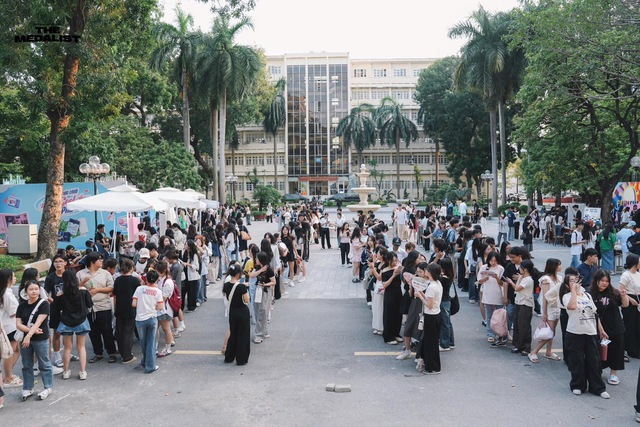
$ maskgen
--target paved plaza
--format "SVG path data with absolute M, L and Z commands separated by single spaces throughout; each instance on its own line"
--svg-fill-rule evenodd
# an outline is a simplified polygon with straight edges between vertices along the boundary
M 187 331 L 177 341 L 174 355 L 158 360 L 159 371 L 150 375 L 119 363 L 109 365 L 104 361 L 88 365 L 88 381 L 77 380 L 78 363 L 72 362 L 72 378 L 66 382 L 55 376 L 53 394 L 44 402 L 33 397 L 24 403 L 19 400 L 20 389 L 6 389 L 5 407 L 0 413 L 2 426 L 40 425 L 93 426 L 117 425 L 308 426 L 406 426 L 418 423 L 436 426 L 530 426 L 557 425 L 574 426 L 635 425 L 633 408 L 639 363 L 635 358 L 619 374 L 622 384 L 608 387 L 610 401 L 591 395 L 573 396 L 569 388 L 569 373 L 564 363 L 545 359 L 533 366 L 526 357 L 511 354 L 507 349 L 491 349 L 488 344 L 477 305 L 469 305 L 466 294 L 461 293 L 461 311 L 451 319 L 455 329 L 456 349 L 442 354 L 442 375 L 426 376 L 416 372 L 413 360 L 396 361 L 400 347 L 385 344 L 381 337 L 371 334 L 371 310 L 366 306 L 363 285 L 351 283 L 351 270 L 340 267 L 340 256 L 332 230 L 333 250 L 321 250 L 319 245 L 311 245 L 308 281 L 288 289 L 289 293 L 276 303 L 269 327 L 272 336 L 259 345 L 252 344 L 249 363 L 242 367 L 224 363 L 219 352 L 227 326 L 219 283 L 209 287 L 209 300 L 193 313 L 186 314 Z M 535 242 L 533 254 L 537 268 L 542 268 L 547 257 L 559 257 L 566 267 L 569 262 L 568 249 Z M 276 224 L 255 222 L 248 228 L 256 240 L 263 232 L 276 230 Z M 324 391 L 327 383 L 350 384 L 351 393 L 335 393 Z M 377 215 L 384 219 L 390 218 L 391 208 L 386 208 Z M 496 223 L 490 221 L 487 234 L 496 235 Z M 561 353 L 561 341 L 554 342 L 555 353 Z M 35 388 L 38 392 L 42 387 L 41 379 Z M 540 318 L 534 317 L 533 323 L 536 327 Z M 139 357 L 139 346 L 133 347 Z M 334 216 L 335 209 L 327 209 Z

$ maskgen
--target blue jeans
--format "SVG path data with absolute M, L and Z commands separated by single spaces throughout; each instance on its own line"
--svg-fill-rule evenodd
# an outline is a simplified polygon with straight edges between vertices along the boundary
M 250 278 L 249 280 L 249 284 L 250 306 L 249 304 L 250 309 L 251 317 L 254 324 L 256 323 L 256 314 L 255 310 L 254 305 L 257 284 L 257 278 Z
M 514 239 L 515 233 L 514 226 L 509 226 L 508 237 L 508 241 L 513 241 Z
M 451 307 L 451 300 L 447 301 L 442 301 L 440 307 L 441 326 L 439 343 L 442 348 L 448 348 L 452 346 L 455 346 L 454 333 L 453 327 L 451 323 L 450 311 Z
M 469 274 L 469 300 L 473 300 L 478 301 L 479 298 L 478 291 L 476 284 L 476 274 L 474 270 L 473 272 Z
M 23 366 L 22 370 L 23 378 L 23 390 L 32 390 L 34 387 L 34 375 L 33 371 L 34 363 L 34 353 L 38 360 L 39 369 L 42 374 L 44 389 L 53 388 L 53 371 L 51 362 L 49 358 L 49 339 L 42 341 L 35 341 L 31 340 L 30 345 L 24 349 L 21 342 L 19 346 Z
M 144 373 L 150 373 L 155 371 L 156 361 L 156 342 L 157 320 L 154 316 L 144 321 L 136 321 L 136 326 L 139 336 L 142 353 L 142 360 L 141 364 L 144 368 Z
M 201 279 L 198 284 L 198 290 L 197 297 L 196 301 L 200 303 L 201 305 L 205 300 L 204 291 L 206 287 L 206 276 L 201 276 Z
M 502 306 L 488 304 L 484 304 L 486 321 L 487 337 L 495 338 L 495 335 L 491 329 L 491 318 L 495 310 L 501 307 Z
M 580 264 L 580 256 L 578 255 L 572 255 L 572 258 L 570 266 L 574 268 L 577 268 Z
M 512 303 L 510 301 L 506 308 L 508 317 L 508 329 L 510 332 L 513 328 L 514 319 L 515 313 L 515 305 Z
M 499 247 L 502 241 L 508 241 L 507 238 L 507 233 L 498 233 L 497 244 L 496 246 Z
M 217 279 L 222 279 L 223 264 L 222 261 L 222 255 L 221 255 L 217 258 L 219 258 Z

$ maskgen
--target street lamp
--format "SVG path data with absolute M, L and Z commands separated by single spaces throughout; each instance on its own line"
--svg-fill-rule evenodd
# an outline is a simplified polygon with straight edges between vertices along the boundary
M 489 170 L 485 170 L 485 172 L 480 176 L 481 180 L 486 181 L 487 183 L 487 193 L 486 191 L 487 196 L 486 197 L 488 201 L 489 197 L 489 182 L 493 180 L 493 176 L 491 172 Z
M 231 193 L 232 203 L 235 199 L 235 183 L 238 182 L 238 177 L 232 174 L 225 177 L 225 182 L 230 183 L 231 183 Z
M 632 180 L 635 181 L 636 181 L 636 168 L 637 170 L 640 166 L 640 157 L 636 156 L 632 157 L 634 158 L 631 158 L 630 163 L 633 168 L 632 175 Z
M 107 163 L 100 163 L 100 158 L 97 156 L 91 156 L 89 159 L 89 163 L 82 163 L 79 167 L 80 173 L 93 180 L 94 192 L 94 196 L 97 195 L 97 180 L 102 176 L 107 175 L 110 171 L 110 165 Z M 94 213 L 94 227 L 97 232 L 98 223 L 97 218 L 97 210 Z

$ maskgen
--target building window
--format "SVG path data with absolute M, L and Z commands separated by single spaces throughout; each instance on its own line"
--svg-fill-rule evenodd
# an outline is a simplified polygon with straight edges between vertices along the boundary
M 393 72 L 394 77 L 406 77 L 406 71 L 408 71 L 404 68 L 400 68 L 402 69 L 394 69 Z
M 419 77 L 422 72 L 423 70 L 424 72 L 424 68 L 418 68 L 413 70 L 413 76 L 415 77 Z
M 228 156 L 225 160 L 226 167 L 227 166 L 231 166 L 231 158 L 229 157 Z
M 411 111 L 410 115 L 410 119 L 414 122 L 417 122 L 418 116 L 418 112 L 416 111 Z
M 385 69 L 374 69 L 373 71 L 374 77 L 386 77 L 387 75 L 387 70 Z
M 269 67 L 269 71 L 271 75 L 280 75 L 282 74 L 282 70 L 281 66 L 278 66 L 272 65 Z
M 254 188 L 254 186 L 252 182 L 246 182 L 246 191 L 248 191 L 252 192 Z
M 367 77 L 366 69 L 358 68 L 360 69 L 354 69 L 353 72 L 354 70 L 353 76 L 357 78 L 358 77 Z
M 388 92 L 384 90 L 372 90 L 372 94 L 371 99 L 372 99 L 376 100 L 386 98 L 384 97 L 388 96 Z
M 266 159 L 266 164 L 269 165 L 273 165 L 273 157 L 271 156 L 267 156 Z
M 397 90 L 393 92 L 393 97 L 397 100 L 405 100 L 410 99 L 410 91 L 408 90 Z
M 354 90 L 352 93 L 352 99 L 355 100 L 364 100 L 368 99 L 369 93 L 369 91 L 367 90 Z
M 242 166 L 244 164 L 243 157 L 238 156 L 236 157 L 235 158 L 235 165 L 238 166 Z
M 438 157 L 438 163 L 441 164 L 446 164 L 446 159 L 444 155 L 440 154 Z

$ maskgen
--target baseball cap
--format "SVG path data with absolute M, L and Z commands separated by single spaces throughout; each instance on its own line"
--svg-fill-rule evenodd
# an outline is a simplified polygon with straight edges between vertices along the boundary
M 402 242 L 400 238 L 396 237 L 394 239 L 393 237 L 392 244 L 395 246 L 400 246 Z
M 627 225 L 628 228 L 635 228 L 636 226 L 636 225 L 635 221 L 629 221 Z
M 142 258 L 150 258 L 150 253 L 148 249 L 146 248 L 142 248 L 139 252 L 139 257 Z

